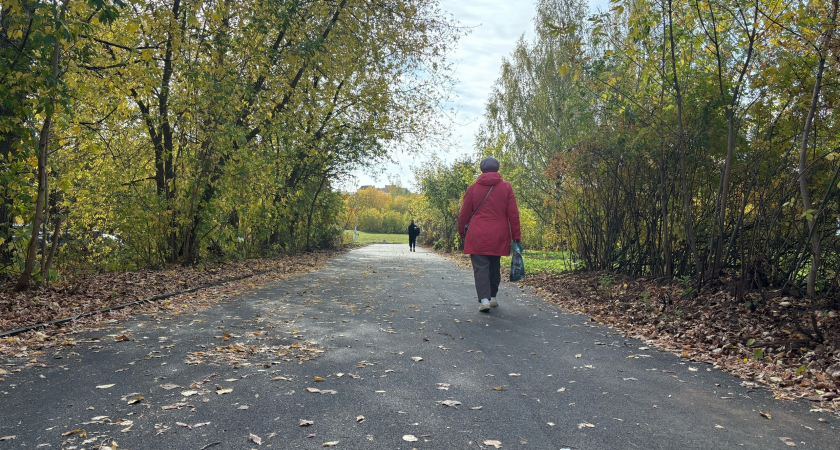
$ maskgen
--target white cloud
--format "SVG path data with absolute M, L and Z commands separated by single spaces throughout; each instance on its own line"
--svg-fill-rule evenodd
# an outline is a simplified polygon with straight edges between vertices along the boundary
M 486 101 L 498 76 L 503 58 L 509 55 L 522 35 L 529 40 L 534 37 L 533 20 L 536 10 L 536 0 L 441 0 L 442 10 L 451 14 L 461 25 L 472 29 L 471 33 L 461 38 L 454 52 L 450 55 L 449 60 L 455 64 L 455 78 L 457 82 L 454 89 L 455 98 L 449 106 L 457 110 L 452 129 L 455 145 L 449 149 L 437 151 L 437 156 L 446 161 L 452 161 L 461 155 L 474 153 L 475 134 L 479 128 Z M 433 149 L 424 149 L 421 156 L 395 155 L 400 164 L 388 164 L 384 169 L 385 175 L 374 178 L 362 172 L 357 174 L 355 185 L 384 185 L 388 180 L 388 175 L 398 177 L 406 187 L 412 183 L 413 175 L 410 168 L 427 159 Z M 609 0 L 589 0 L 593 8 L 606 9 Z M 344 189 L 354 189 L 350 184 Z

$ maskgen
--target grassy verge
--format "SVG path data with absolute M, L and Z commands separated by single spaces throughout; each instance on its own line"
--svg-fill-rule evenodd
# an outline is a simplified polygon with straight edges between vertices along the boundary
M 573 263 L 568 257 L 568 252 L 532 250 L 526 249 L 523 254 L 523 259 L 525 263 L 526 273 L 530 273 L 544 271 L 552 273 L 558 273 L 573 269 Z M 506 256 L 501 258 L 501 266 L 504 268 L 509 268 L 511 263 L 511 258 Z
M 357 243 L 361 244 L 376 243 L 381 243 L 384 241 L 389 244 L 391 243 L 408 244 L 408 234 L 393 234 L 375 233 L 359 232 L 358 234 L 358 239 Z M 353 230 L 345 230 L 344 237 L 344 243 L 353 243 Z

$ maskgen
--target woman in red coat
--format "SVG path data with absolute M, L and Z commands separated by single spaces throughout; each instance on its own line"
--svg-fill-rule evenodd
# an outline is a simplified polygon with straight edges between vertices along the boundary
M 496 297 L 501 279 L 500 272 L 500 257 L 510 255 L 511 249 L 510 244 L 512 240 L 519 242 L 521 237 L 519 213 L 515 197 L 511 185 L 498 174 L 499 161 L 492 157 L 483 159 L 480 165 L 482 173 L 475 182 L 467 189 L 459 215 L 458 228 L 461 239 L 465 238 L 464 253 L 471 256 L 477 294 L 480 304 L 479 311 L 487 311 L 498 305 Z M 468 233 L 464 227 L 469 224 Z

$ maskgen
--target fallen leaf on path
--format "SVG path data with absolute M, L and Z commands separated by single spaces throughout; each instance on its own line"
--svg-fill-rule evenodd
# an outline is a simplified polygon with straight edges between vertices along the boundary
M 593 428 L 596 426 L 590 423 L 584 422 L 579 424 L 578 425 L 578 429 L 587 428 Z
M 556 391 L 559 392 L 563 392 L 567 389 L 564 387 L 562 388 L 560 388 Z
M 175 424 L 179 426 L 185 427 L 189 429 L 198 428 L 210 424 L 210 422 L 196 423 L 195 425 L 191 425 L 181 422 L 176 422 Z
M 249 409 L 249 406 L 247 405 L 242 405 L 237 408 L 239 410 L 245 410 Z
M 130 405 L 138 403 L 143 401 L 144 399 L 145 401 L 144 397 L 140 396 L 138 396 L 128 400 L 127 404 Z
M 307 434 L 306 438 L 313 438 L 317 436 L 317 433 L 312 433 L 308 435 Z
M 582 356 L 582 354 L 577 354 L 576 353 L 575 358 L 581 358 Z
M 413 435 L 405 435 L 401 437 L 404 441 L 411 442 L 417 442 L 418 440 L 418 438 Z
M 304 427 L 314 425 L 315 422 L 312 420 L 300 419 L 299 421 L 299 425 L 300 427 Z
M 80 437 L 86 437 L 86 431 L 82 429 L 77 429 L 62 433 L 62 436 L 69 436 L 78 433 L 80 434 Z
M 360 415 L 356 417 L 356 422 L 359 423 L 363 422 L 365 421 L 365 417 L 362 415 Z
M 472 407 L 469 409 L 474 410 L 480 410 L 484 407 L 482 406 L 475 406 L 477 407 Z
M 249 438 L 250 440 L 258 445 L 262 445 L 262 441 L 260 437 L 251 433 L 250 435 L 249 433 Z
M 451 385 L 447 383 L 437 383 L 436 385 L 438 390 L 448 390 Z
M 107 389 L 112 387 L 116 385 L 114 384 L 108 384 L 104 385 L 99 385 L 95 387 L 98 389 Z
M 131 340 L 128 336 L 124 335 L 120 335 L 115 337 L 115 341 L 120 342 L 130 341 Z
M 502 391 L 504 389 L 505 385 L 501 385 L 503 386 L 493 387 L 492 388 L 492 389 L 498 391 Z
M 502 443 L 500 441 L 496 440 L 484 440 L 483 443 L 484 445 L 491 446 L 497 449 L 501 448 L 502 447 Z
M 461 401 L 453 400 L 443 400 L 445 401 L 440 401 L 439 403 L 445 406 L 447 406 L 455 408 L 463 403 L 459 402 Z
M 715 428 L 721 429 L 725 428 L 724 427 L 718 424 L 717 425 L 716 423 Z
M 189 390 L 185 391 L 182 391 L 181 394 L 182 396 L 189 397 L 197 394 L 198 392 L 194 390 Z
M 320 389 L 315 388 L 311 387 L 307 387 L 306 390 L 311 393 L 319 393 L 321 392 Z
M 323 378 L 318 376 L 314 376 L 313 379 L 316 382 L 320 382 L 326 380 Z
M 175 389 L 181 387 L 178 385 L 170 383 L 165 383 L 167 384 L 160 385 L 161 388 L 166 390 L 170 390 Z
M 418 356 L 415 356 L 411 358 L 413 361 L 418 362 L 423 360 L 423 358 Z
M 771 419 L 771 415 L 772 414 L 759 411 L 759 414 L 763 417 L 767 419 Z
M 232 392 L 234 390 L 231 388 L 221 388 L 221 389 L 217 387 L 216 393 L 219 395 L 227 394 Z
M 518 373 L 517 373 L 510 373 L 509 376 L 514 377 L 518 377 L 522 375 Z
M 340 442 L 338 441 L 330 441 L 322 444 L 322 447 L 331 447 L 336 445 Z
M 778 438 L 788 446 L 795 446 L 797 445 L 793 442 L 792 442 L 791 438 L 787 437 L 780 437 Z
M 16 435 L 9 435 L 11 436 L 6 436 L 0 437 L 0 441 L 4 441 L 11 440 L 16 438 Z
M 168 410 L 179 409 L 188 405 L 184 402 L 180 402 L 178 403 L 174 403 L 176 404 L 162 406 L 162 410 Z

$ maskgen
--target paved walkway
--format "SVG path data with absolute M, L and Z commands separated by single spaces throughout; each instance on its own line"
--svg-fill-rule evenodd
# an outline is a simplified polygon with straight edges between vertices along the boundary
M 123 449 L 315 449 L 333 442 L 338 449 L 482 449 L 625 449 L 840 448 L 836 418 L 810 411 L 807 403 L 772 400 L 772 394 L 740 387 L 740 380 L 702 364 L 689 362 L 656 350 L 578 315 L 567 314 L 506 282 L 501 288 L 498 309 L 479 314 L 470 271 L 422 249 L 410 254 L 404 245 L 372 245 L 335 258 L 323 270 L 274 283 L 239 298 L 226 299 L 213 309 L 159 320 L 143 315 L 115 328 L 77 337 L 80 346 L 51 350 L 38 358 L 48 366 L 7 376 L 0 386 L 0 436 L 16 436 L 0 443 L 0 448 L 95 449 L 103 443 Z M 115 341 L 124 334 L 131 341 Z

